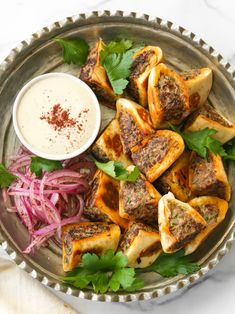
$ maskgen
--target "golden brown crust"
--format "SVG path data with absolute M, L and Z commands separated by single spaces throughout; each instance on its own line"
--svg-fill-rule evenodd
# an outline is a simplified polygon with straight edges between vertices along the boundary
M 152 184 L 151 185 L 141 173 L 138 179 L 134 182 L 128 182 L 122 181 L 120 182 L 119 205 L 119 213 L 121 217 L 131 220 L 136 220 L 148 224 L 157 226 L 158 208 L 158 202 L 161 197 L 160 193 L 156 190 Z M 133 170 L 133 166 L 130 166 L 126 169 L 131 171 Z
M 201 231 L 193 240 L 186 245 L 185 250 L 185 255 L 193 253 L 203 242 L 209 235 L 224 219 L 228 209 L 228 203 L 224 200 L 216 197 L 210 196 L 203 196 L 192 199 L 189 204 L 201 214 L 207 223 L 206 228 Z
M 199 108 L 205 103 L 208 96 L 210 92 L 212 85 L 212 70 L 209 68 L 201 68 L 199 69 L 192 69 L 186 72 L 184 72 L 180 74 L 185 81 L 186 86 L 187 85 L 189 92 L 189 97 L 190 111 L 193 112 Z
M 162 173 L 168 169 L 179 157 L 183 153 L 184 149 L 184 142 L 180 135 L 175 132 L 168 130 L 158 130 L 153 134 L 147 137 L 138 144 L 131 149 L 131 155 L 134 162 L 145 175 L 148 181 L 152 182 L 162 175 Z
M 95 47 L 91 50 L 88 56 L 86 64 L 82 67 L 80 75 L 80 79 L 89 85 L 100 99 L 106 101 L 112 105 L 112 107 L 115 107 L 115 102 L 117 97 L 113 91 L 108 79 L 106 72 L 102 65 L 100 63 L 100 52 L 103 48 L 104 44 L 101 39 L 96 42 Z
M 187 122 L 185 126 L 185 131 L 192 132 L 194 132 L 205 128 L 208 127 L 208 128 L 217 130 L 216 134 L 212 135 L 212 137 L 218 140 L 223 144 L 231 139 L 235 136 L 235 125 L 229 121 L 214 109 L 210 104 L 206 103 L 205 105 L 201 107 L 201 109 L 194 113 Z
M 147 86 L 149 74 L 152 68 L 156 65 L 163 60 L 163 55 L 162 51 L 159 47 L 151 46 L 146 46 L 137 52 L 136 52 L 133 57 L 132 70 L 131 74 L 129 78 L 129 91 L 133 98 L 141 105 L 145 107 L 147 106 Z
M 133 267 L 139 268 L 143 268 L 151 265 L 157 258 L 161 254 L 162 250 L 161 246 L 159 233 L 156 229 L 142 223 L 136 222 L 131 222 L 125 232 L 120 243 L 119 249 L 127 256 L 128 260 L 128 266 Z
M 130 153 L 130 149 L 134 146 L 140 141 L 148 135 L 154 132 L 150 117 L 149 112 L 141 106 L 134 102 L 130 100 L 123 98 L 118 99 L 116 104 L 117 110 L 116 119 L 118 120 L 120 129 L 120 135 L 124 150 L 125 153 L 128 154 Z
M 189 166 L 189 186 L 193 194 L 199 196 L 207 195 L 216 196 L 223 199 L 229 201 L 230 197 L 230 186 L 223 164 L 221 157 L 210 152 L 209 153 L 208 158 L 203 158 L 199 156 L 196 152 L 192 152 L 191 154 Z
M 95 157 L 100 160 L 105 161 L 113 160 L 122 162 L 125 167 L 131 164 L 132 163 L 130 159 L 124 152 L 123 146 L 121 141 L 119 124 L 117 120 L 118 119 L 113 119 L 109 124 L 95 143 L 92 147 L 92 152 Z
M 165 65 L 161 63 L 153 68 L 150 73 L 148 83 L 148 103 L 152 122 L 155 128 L 159 129 L 167 127 L 169 123 L 175 124 L 179 124 L 190 114 L 189 97 L 188 88 L 185 83 L 185 82 L 177 73 L 170 69 Z
M 164 194 L 168 193 L 169 191 L 173 193 L 177 199 L 178 199 L 184 202 L 188 202 L 189 200 L 193 198 L 192 192 L 189 188 L 188 183 L 188 168 L 189 164 L 190 152 L 189 151 L 185 151 L 166 172 L 164 172 L 162 176 L 156 181 L 156 185 L 161 193 Z
M 200 214 L 188 204 L 175 199 L 173 194 L 170 192 L 160 199 L 159 204 L 158 217 L 159 225 L 159 229 L 163 251 L 167 253 L 172 253 L 182 248 L 189 242 L 206 226 L 206 222 Z
M 81 261 L 83 254 L 88 252 L 93 253 L 100 255 L 109 249 L 116 251 L 120 238 L 120 227 L 114 224 L 109 224 L 101 222 L 82 222 L 77 224 L 72 224 L 62 227 L 62 240 L 63 262 L 63 267 L 64 271 L 71 271 L 74 267 L 78 266 Z
M 84 215 L 88 218 L 94 221 L 98 221 L 113 222 L 119 225 L 124 228 L 127 226 L 128 222 L 125 218 L 120 217 L 119 212 L 119 181 L 116 180 L 107 175 L 103 171 L 97 170 L 90 188 L 85 197 L 85 202 Z

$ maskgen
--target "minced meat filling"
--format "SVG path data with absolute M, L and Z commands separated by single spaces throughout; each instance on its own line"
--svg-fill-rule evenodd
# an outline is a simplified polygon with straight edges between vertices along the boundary
M 153 167 L 156 163 L 160 163 L 164 158 L 168 152 L 169 148 L 169 139 L 165 137 L 159 137 L 154 137 L 150 138 L 150 139 L 145 146 L 140 148 L 137 152 L 132 152 L 132 158 L 134 162 L 140 169 L 144 173 Z
M 185 210 L 178 204 L 173 201 L 168 201 L 168 205 L 170 209 L 171 213 L 170 222 L 170 231 L 177 239 L 180 242 L 186 243 L 186 242 L 191 240 L 195 235 L 201 231 L 202 227 L 202 225 L 194 220 L 191 216 L 187 214 Z
M 181 74 L 180 72 L 180 75 L 183 79 L 187 81 L 188 80 L 193 79 L 200 74 L 200 70 L 198 69 L 190 69 L 192 70 L 182 72 Z
M 191 183 L 193 187 L 194 192 L 198 195 L 212 195 L 217 196 L 221 198 L 224 198 L 225 192 L 225 187 L 223 183 L 217 180 L 216 181 L 215 174 L 214 165 L 210 157 L 206 158 L 203 158 L 198 155 L 194 155 L 190 162 L 190 167 L 193 171 L 192 176 Z
M 154 51 L 148 50 L 149 51 L 145 51 L 142 53 L 133 61 L 132 66 L 132 72 L 130 78 L 134 78 L 137 77 L 145 71 L 146 67 L 150 64 L 150 60 L 151 58 L 155 53 Z
M 165 75 L 161 75 L 159 81 L 157 85 L 157 87 L 159 90 L 159 99 L 163 108 L 164 114 L 164 119 L 168 121 L 172 119 L 181 119 L 184 113 L 184 104 L 185 100 L 183 95 L 182 94 L 179 86 L 176 81 L 172 77 Z
M 123 251 L 127 250 L 131 245 L 135 238 L 138 234 L 140 230 L 142 230 L 150 232 L 156 232 L 156 229 L 146 225 L 139 222 L 137 223 L 138 222 L 134 223 L 127 229 L 122 238 L 120 245 L 120 249 Z
M 204 116 L 216 122 L 217 122 L 226 127 L 231 127 L 232 125 L 221 116 L 211 105 L 207 104 L 201 108 L 200 113 Z
M 110 227 L 102 224 L 93 223 L 95 224 L 77 226 L 72 229 L 68 231 L 68 233 L 74 241 L 75 240 L 80 240 L 86 238 L 93 237 L 93 236 L 110 230 Z
M 156 223 L 157 219 L 157 212 L 158 212 L 155 200 L 153 205 L 150 201 L 154 200 L 149 193 L 146 188 L 144 180 L 139 177 L 134 183 L 130 182 L 126 182 L 124 183 L 121 197 L 123 197 L 124 209 L 126 213 L 135 218 L 149 224 Z
M 204 204 L 206 205 L 202 205 L 194 207 L 202 216 L 206 221 L 208 223 L 212 223 L 217 221 L 218 213 L 219 215 L 219 210 L 217 206 L 213 204 Z
M 92 221 L 107 222 L 111 222 L 111 220 L 108 215 L 100 211 L 98 208 L 94 207 L 85 207 L 83 213 L 83 215 L 87 218 Z
M 64 237 L 64 246 L 65 244 L 64 248 L 66 253 L 66 255 L 71 255 L 72 253 L 72 239 L 69 233 L 67 233 Z M 69 262 L 68 257 L 66 260 L 67 264 Z
M 131 148 L 133 147 L 144 138 L 146 134 L 144 134 L 141 130 L 136 124 L 136 123 L 133 118 L 132 115 L 125 111 L 121 111 L 118 118 L 119 123 L 120 127 L 121 137 L 124 145 L 124 149 L 125 153 L 129 153 Z
M 191 159 L 190 166 L 193 171 L 192 182 L 192 184 L 196 189 L 200 190 L 204 190 L 206 189 L 214 183 L 215 177 L 214 169 L 213 164 L 209 156 L 207 160 L 207 158 L 203 158 L 198 155 L 193 155 L 195 156 Z
M 89 54 L 87 60 L 86 64 L 82 67 L 80 75 L 80 79 L 84 81 L 90 80 L 94 70 L 94 68 L 97 62 L 98 55 L 98 51 L 96 47 L 94 47 Z

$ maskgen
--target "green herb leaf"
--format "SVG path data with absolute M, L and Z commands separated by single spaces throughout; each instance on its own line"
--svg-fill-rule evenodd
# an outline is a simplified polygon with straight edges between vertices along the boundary
M 227 155 L 223 147 L 221 142 L 211 137 L 213 135 L 217 133 L 216 129 L 211 129 L 207 128 L 194 132 L 183 132 L 178 128 L 177 127 L 170 124 L 170 128 L 181 135 L 185 142 L 187 146 L 190 150 L 196 151 L 198 155 L 204 158 L 208 157 L 208 150 L 217 155 L 219 155 L 223 157 Z
M 16 176 L 15 176 L 7 170 L 3 164 L 0 164 L 0 187 L 3 188 L 9 187 L 13 181 L 17 179 Z
M 63 167 L 60 161 L 53 160 L 49 160 L 39 157 L 32 157 L 31 160 L 30 168 L 31 172 L 36 174 L 36 176 L 40 176 L 42 175 L 42 171 L 45 171 L 50 172 L 58 169 L 62 169 Z
M 89 284 L 90 280 L 86 277 L 89 277 L 85 275 L 79 275 L 81 276 L 77 276 L 76 281 L 73 282 L 73 285 L 78 288 L 82 289 L 86 288 Z
M 112 250 L 108 250 L 100 257 L 93 253 L 87 253 L 83 255 L 81 267 L 75 269 L 67 274 L 67 276 L 62 278 L 63 281 L 81 289 L 85 288 L 89 285 L 93 286 L 95 292 L 105 293 L 108 289 L 112 291 L 116 291 L 121 288 L 125 289 L 129 289 L 129 291 L 134 291 L 144 286 L 144 282 L 140 279 L 135 277 L 136 276 L 134 268 L 126 267 L 128 261 L 126 256 L 121 252 L 115 254 Z
M 116 291 L 120 289 L 120 286 L 124 289 L 131 287 L 135 279 L 135 272 L 134 268 L 122 268 L 115 271 L 114 272 L 111 278 L 109 285 L 111 290 Z
M 104 48 L 100 53 L 100 61 L 102 65 L 104 60 L 109 54 L 116 53 L 122 53 L 126 51 L 132 47 L 132 41 L 127 39 L 123 39 L 119 41 L 111 41 L 107 46 L 106 44 Z
M 227 154 L 223 147 L 221 142 L 213 138 L 209 137 L 208 136 L 206 146 L 209 150 L 215 154 L 220 156 L 223 157 L 227 156 Z
M 130 291 L 128 292 L 136 291 L 144 287 L 144 281 L 140 278 L 136 278 L 133 282 L 131 286 L 126 288 L 125 290 Z
M 95 163 L 98 168 L 110 176 L 117 180 L 123 181 L 127 181 L 134 182 L 136 181 L 140 173 L 139 169 L 136 165 L 134 168 L 131 172 L 129 172 L 126 170 L 121 162 L 111 161 L 104 163 L 102 163 L 96 160 L 94 160 Z
M 100 54 L 100 61 L 105 69 L 111 85 L 115 93 L 119 95 L 122 94 L 128 83 L 127 79 L 130 74 L 130 70 L 132 63 L 132 57 L 135 52 L 142 48 L 142 46 L 140 46 L 130 49 L 133 44 L 131 40 L 123 39 L 119 41 L 112 41 L 107 45 L 103 49 Z
M 122 94 L 128 83 L 127 77 L 128 78 L 130 74 L 130 70 L 132 62 L 132 57 L 134 53 L 140 49 L 138 46 L 138 48 L 134 48 L 122 53 L 113 53 L 106 56 L 103 60 L 103 65 L 106 71 L 111 85 L 115 93 L 119 95 Z
M 166 277 L 173 277 L 179 274 L 187 274 L 192 273 L 200 269 L 200 266 L 196 263 L 191 261 L 189 257 L 188 256 L 184 256 L 184 250 L 180 250 L 175 253 L 171 254 L 167 254 L 165 253 L 161 254 L 155 262 L 150 266 L 144 269 L 144 271 L 151 271 L 159 273 L 161 276 Z
M 84 39 L 80 38 L 68 38 L 70 39 L 64 38 L 55 38 L 54 41 L 58 43 L 62 48 L 63 50 L 63 54 L 64 62 L 69 64 L 72 63 L 79 65 L 83 65 L 86 61 L 89 51 L 89 47 L 87 43 Z
M 226 154 L 225 159 L 227 159 L 234 160 L 235 162 L 235 136 L 233 139 L 226 143 L 224 147 L 226 151 L 226 152 L 227 156 Z
M 104 293 L 108 290 L 109 286 L 109 278 L 108 273 L 102 272 L 98 272 L 94 274 L 93 273 L 91 280 L 91 282 L 93 286 L 94 290 L 96 293 L 101 292 L 99 293 Z

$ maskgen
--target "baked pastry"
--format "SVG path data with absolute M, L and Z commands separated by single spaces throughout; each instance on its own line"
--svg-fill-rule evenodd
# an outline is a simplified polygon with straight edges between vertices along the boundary
M 90 186 L 90 190 L 86 193 L 85 198 L 85 207 L 83 213 L 83 215 L 93 221 L 101 221 L 110 223 L 113 222 L 119 225 L 124 228 L 128 225 L 128 221 L 119 215 L 119 181 L 112 178 L 100 170 L 97 170 Z
M 96 43 L 94 48 L 90 52 L 87 58 L 86 64 L 82 67 L 79 78 L 89 85 L 99 98 L 109 103 L 110 106 L 114 108 L 117 97 L 114 92 L 111 86 L 106 72 L 104 68 L 100 62 L 100 53 L 104 48 L 104 43 L 100 38 Z
M 222 199 L 216 197 L 210 196 L 203 196 L 192 199 L 189 203 L 192 207 L 200 213 L 207 223 L 206 227 L 191 241 L 184 247 L 186 255 L 193 253 L 199 246 L 207 237 L 224 219 L 228 209 L 228 202 Z
M 63 263 L 63 267 L 64 271 L 71 271 L 75 267 L 79 265 L 82 259 L 83 254 L 88 252 L 93 253 L 100 255 L 107 250 L 111 249 L 116 251 L 120 238 L 120 227 L 114 224 L 109 224 L 101 222 L 82 222 L 77 224 L 70 224 L 62 227 L 62 241 Z
M 106 128 L 92 147 L 91 152 L 92 150 L 92 153 L 96 158 L 105 162 L 110 161 L 108 160 L 118 161 L 122 162 L 125 167 L 129 166 L 128 165 L 132 164 L 132 162 L 128 156 L 124 153 L 124 151 L 120 136 L 120 131 L 119 124 L 117 120 L 118 119 L 113 119 Z
M 118 99 L 116 104 L 117 110 L 116 119 L 118 120 L 120 129 L 120 135 L 124 150 L 125 153 L 128 154 L 130 153 L 130 149 L 134 146 L 140 141 L 148 135 L 154 132 L 153 125 L 152 127 L 150 116 L 148 111 L 141 106 L 134 102 L 124 98 Z
M 135 182 L 120 181 L 119 202 L 119 213 L 121 217 L 131 220 L 134 220 L 153 225 L 157 226 L 158 206 L 158 202 L 161 197 L 160 193 L 157 191 L 151 183 L 147 181 L 145 177 L 141 173 L 138 178 Z M 129 166 L 126 170 L 133 171 L 133 166 Z
M 136 102 L 145 107 L 147 107 L 148 100 L 147 99 L 147 92 L 148 78 L 151 70 L 154 66 L 163 61 L 163 53 L 160 47 L 153 46 L 146 46 L 136 52 L 133 56 L 133 60 L 131 73 L 129 77 L 129 91 L 131 95 L 132 95 Z
M 160 199 L 159 204 L 158 218 L 160 235 L 162 247 L 165 253 L 172 253 L 180 249 L 193 239 L 201 232 L 206 225 L 206 222 L 202 216 L 192 207 L 187 203 L 182 202 L 176 199 L 173 194 L 170 192 Z
M 190 113 L 189 99 L 189 95 L 188 88 L 184 80 L 177 73 L 170 69 L 164 64 L 161 63 L 153 68 L 150 73 L 148 83 L 148 104 L 152 122 L 154 127 L 158 129 L 164 128 L 168 127 L 170 123 L 177 125 L 181 123 Z
M 149 266 L 155 261 L 162 251 L 159 233 L 155 228 L 149 226 L 139 222 L 131 222 L 125 232 L 120 243 L 119 249 L 127 256 L 128 260 L 128 267 L 143 268 Z
M 198 69 L 192 69 L 188 71 L 183 72 L 180 74 L 185 81 L 189 91 L 189 100 L 190 108 L 191 112 L 192 112 L 196 110 L 202 106 L 206 101 L 210 92 L 212 85 L 212 70 L 209 68 L 202 68 Z
M 190 153 L 189 151 L 184 151 L 184 153 L 180 156 L 178 160 L 176 160 L 172 166 L 162 174 L 160 178 L 156 181 L 156 185 L 159 190 L 162 194 L 165 194 L 169 192 L 169 191 L 173 193 L 176 198 L 184 202 L 188 202 L 193 196 L 191 190 L 189 189 L 188 182 L 188 172 Z
M 212 135 L 212 137 L 218 140 L 223 144 L 231 139 L 235 136 L 235 125 L 232 123 L 219 113 L 208 103 L 206 103 L 202 108 L 193 114 L 188 121 L 185 127 L 185 131 L 192 132 L 193 132 L 206 128 L 214 129 L 218 131 L 217 132 L 216 134 Z
M 192 152 L 191 155 L 189 165 L 189 187 L 194 195 L 199 196 L 207 195 L 214 196 L 224 199 L 229 202 L 231 192 L 230 186 L 223 164 L 221 157 L 218 155 L 216 155 L 209 151 L 208 158 L 204 158 L 199 156 L 196 152 Z
M 183 153 L 184 149 L 184 142 L 182 138 L 178 133 L 168 130 L 158 130 L 156 132 L 142 140 L 142 141 L 131 149 L 131 155 L 135 165 L 137 165 L 141 171 L 146 177 L 148 181 L 152 182 L 162 175 L 162 173 L 168 169 L 179 157 Z

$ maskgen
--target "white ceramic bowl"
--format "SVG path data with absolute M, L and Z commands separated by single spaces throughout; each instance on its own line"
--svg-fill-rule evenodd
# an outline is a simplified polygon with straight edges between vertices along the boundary
M 75 157 L 79 155 L 88 149 L 92 144 L 97 136 L 100 128 L 101 120 L 101 112 L 100 108 L 99 103 L 96 96 L 89 86 L 78 78 L 72 75 L 64 73 L 48 73 L 36 77 L 31 80 L 21 89 L 16 98 L 14 102 L 13 109 L 13 125 L 18 138 L 23 145 L 34 154 L 41 157 L 52 160 L 62 160 L 69 159 Z M 64 77 L 69 78 L 74 81 L 78 84 L 83 93 L 87 93 L 92 100 L 92 104 L 95 109 L 95 123 L 91 135 L 85 143 L 77 149 L 68 153 L 64 154 L 52 154 L 44 152 L 39 149 L 32 146 L 23 135 L 19 127 L 19 123 L 17 117 L 17 111 L 21 103 L 22 98 L 27 91 L 36 83 L 40 80 L 43 80 L 49 77 Z

